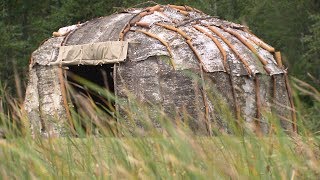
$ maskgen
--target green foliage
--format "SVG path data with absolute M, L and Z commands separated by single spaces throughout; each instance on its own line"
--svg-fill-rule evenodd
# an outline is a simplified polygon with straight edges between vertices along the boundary
M 316 77 L 314 78 L 320 80 L 320 74 L 319 70 L 320 64 L 320 13 L 314 15 L 310 15 L 310 19 L 311 19 L 313 23 L 309 28 L 310 34 L 305 36 L 303 40 L 306 44 L 306 48 L 307 50 L 304 55 L 304 58 L 306 62 L 305 64 L 308 71 L 310 73 L 314 76 Z M 320 83 L 317 84 L 319 88 L 320 87 Z

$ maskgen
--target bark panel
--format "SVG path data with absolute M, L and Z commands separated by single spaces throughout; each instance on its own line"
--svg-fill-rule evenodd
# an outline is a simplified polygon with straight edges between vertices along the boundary
M 280 123 L 281 127 L 290 132 L 293 130 L 292 125 L 292 120 L 291 113 L 290 109 L 291 109 L 289 100 L 288 93 L 285 82 L 285 78 L 283 74 L 279 74 L 281 75 L 273 75 L 274 81 L 274 101 L 273 103 L 274 107 L 273 111 L 278 115 L 280 119 Z

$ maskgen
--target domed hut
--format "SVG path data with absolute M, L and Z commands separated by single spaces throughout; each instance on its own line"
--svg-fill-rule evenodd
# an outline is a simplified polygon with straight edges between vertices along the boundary
M 288 131 L 296 131 L 294 108 L 286 71 L 281 62 L 281 55 L 272 47 L 251 33 L 247 27 L 210 16 L 196 9 L 186 6 L 164 5 L 158 5 L 141 9 L 134 9 L 104 17 L 100 17 L 84 23 L 63 28 L 53 34 L 54 36 L 45 41 L 32 55 L 30 66 L 29 80 L 26 93 L 25 106 L 30 122 L 33 133 L 39 133 L 45 136 L 51 135 L 58 136 L 63 135 L 63 125 L 70 117 L 68 96 L 65 86 L 67 77 L 65 72 L 70 71 L 101 85 L 107 80 L 108 88 L 119 98 L 127 99 L 127 91 L 136 96 L 139 101 L 160 105 L 166 113 L 172 114 L 186 111 L 192 118 L 188 123 L 196 134 L 210 134 L 211 128 L 218 127 L 222 129 L 227 129 L 219 120 L 222 116 L 215 99 L 210 96 L 207 90 L 220 94 L 221 98 L 225 101 L 236 120 L 243 120 L 247 126 L 265 133 L 269 132 L 269 123 L 262 115 L 264 111 L 273 112 L 279 116 L 281 126 Z M 115 109 L 121 114 L 125 114 L 123 105 L 119 106 L 116 101 Z M 190 75 L 190 71 L 199 77 L 199 81 L 195 81 Z M 102 69 L 106 73 L 99 73 Z

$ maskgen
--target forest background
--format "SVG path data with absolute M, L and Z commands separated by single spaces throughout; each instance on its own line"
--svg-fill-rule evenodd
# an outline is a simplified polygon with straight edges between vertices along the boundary
M 210 15 L 249 26 L 252 32 L 274 47 L 282 52 L 284 63 L 288 68 L 288 71 L 291 77 L 297 78 L 311 85 L 316 89 L 320 88 L 320 0 L 165 0 L 154 1 L 161 4 L 167 4 L 188 5 L 197 8 Z M 12 94 L 12 96 L 21 101 L 23 100 L 24 92 L 27 83 L 28 65 L 31 53 L 46 39 L 50 37 L 53 31 L 57 31 L 60 27 L 86 21 L 96 17 L 109 15 L 111 14 L 147 1 L 143 0 L 26 0 L 0 0 L 0 88 Z M 312 97 L 312 92 L 305 89 L 301 89 L 293 84 L 297 102 L 298 98 L 301 110 L 298 114 L 310 130 L 314 132 L 320 131 L 320 102 Z

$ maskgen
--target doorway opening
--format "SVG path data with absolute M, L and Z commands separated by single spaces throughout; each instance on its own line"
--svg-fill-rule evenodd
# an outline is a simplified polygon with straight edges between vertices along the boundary
M 85 105 L 83 101 L 92 102 L 98 107 L 102 110 L 106 111 L 110 116 L 114 112 L 115 106 L 114 101 L 113 103 L 112 98 L 103 96 L 100 91 L 94 91 L 87 88 L 86 83 L 78 82 L 75 77 L 80 77 L 97 85 L 100 87 L 102 87 L 101 90 L 108 91 L 112 94 L 114 94 L 114 79 L 113 74 L 114 64 L 105 64 L 103 65 L 91 66 L 83 65 L 79 65 L 68 66 L 67 75 L 68 84 L 70 88 L 69 92 L 70 98 L 74 107 L 76 111 L 81 107 L 84 108 Z

